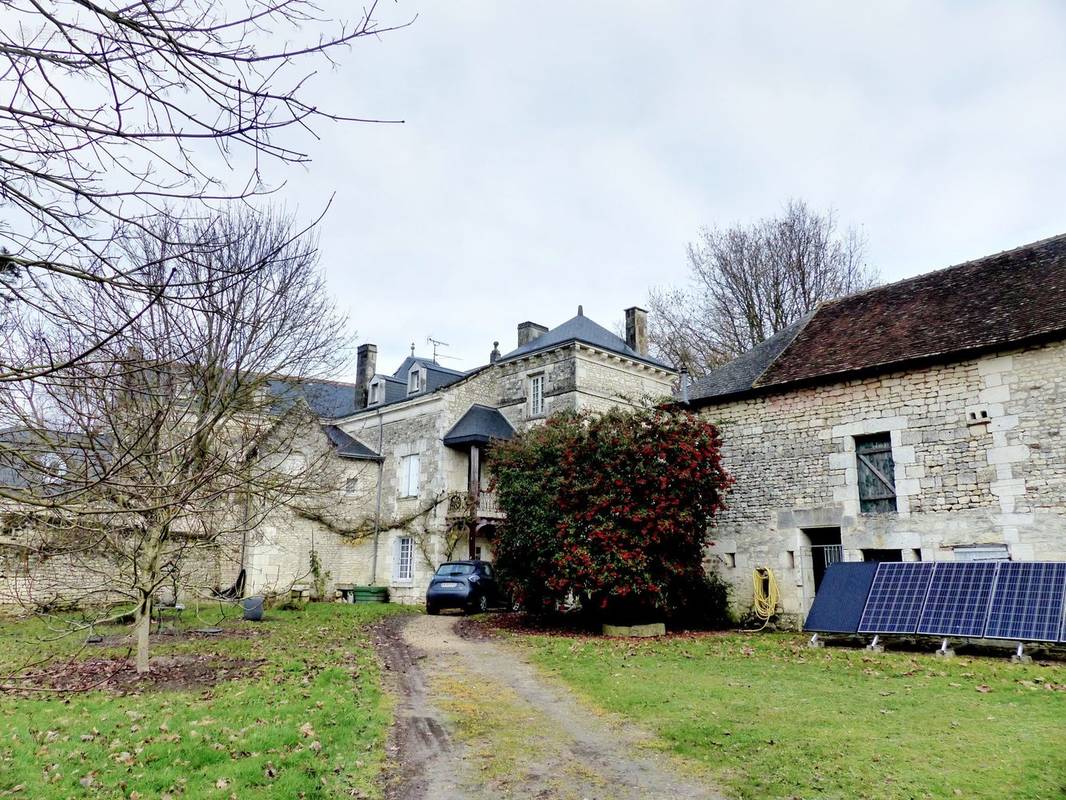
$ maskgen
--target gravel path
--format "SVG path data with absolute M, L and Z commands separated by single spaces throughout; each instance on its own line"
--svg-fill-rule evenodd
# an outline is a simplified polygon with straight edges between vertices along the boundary
M 456 617 L 398 617 L 379 629 L 377 641 L 397 703 L 397 719 L 390 737 L 390 768 L 385 795 L 391 800 L 418 800 L 441 797 L 484 798 L 536 798 L 540 800 L 647 800 L 723 798 L 693 772 L 680 770 L 677 761 L 655 749 L 655 739 L 629 723 L 588 709 L 567 688 L 547 678 L 524 660 L 517 650 L 497 641 L 464 639 L 455 631 Z

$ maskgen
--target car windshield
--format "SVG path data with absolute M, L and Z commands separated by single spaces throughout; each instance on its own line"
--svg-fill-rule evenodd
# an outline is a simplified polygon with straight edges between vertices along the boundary
M 468 575 L 474 571 L 474 566 L 470 564 L 455 563 L 457 564 L 444 564 L 439 567 L 436 573 L 437 576 L 451 576 L 449 577 Z

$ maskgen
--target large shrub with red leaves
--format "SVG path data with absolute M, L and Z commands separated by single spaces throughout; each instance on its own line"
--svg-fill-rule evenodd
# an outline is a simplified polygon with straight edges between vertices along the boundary
M 602 414 L 564 412 L 496 447 L 492 456 L 495 492 L 508 520 L 498 528 L 494 543 L 495 561 L 516 599 L 532 612 L 553 611 L 574 600 L 599 620 L 632 623 L 668 618 L 705 585 L 702 561 L 710 527 L 730 480 L 720 464 L 718 433 L 714 426 L 689 413 L 658 410 L 615 410 Z

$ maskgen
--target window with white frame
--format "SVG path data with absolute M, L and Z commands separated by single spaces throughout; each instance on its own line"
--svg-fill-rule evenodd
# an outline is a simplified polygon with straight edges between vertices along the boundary
M 413 559 L 414 554 L 412 537 L 398 537 L 395 541 L 393 568 L 393 578 L 395 582 L 411 582 L 413 578 Z
M 370 384 L 368 394 L 368 405 L 374 405 L 382 401 L 382 383 L 379 381 L 375 381 Z
M 418 495 L 419 491 L 420 465 L 420 457 L 418 453 L 401 457 L 401 496 L 406 497 L 413 497 Z
M 408 390 L 409 394 L 416 393 L 422 390 L 423 381 L 422 380 L 422 371 L 417 366 L 411 368 L 408 377 Z
M 544 374 L 530 376 L 529 383 L 529 412 L 530 416 L 539 416 L 543 414 L 545 409 L 544 398 Z

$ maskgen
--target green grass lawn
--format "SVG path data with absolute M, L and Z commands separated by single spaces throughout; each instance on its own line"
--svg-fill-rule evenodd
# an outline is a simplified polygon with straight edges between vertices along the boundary
M 655 732 L 670 750 L 701 763 L 727 792 L 739 798 L 1066 798 L 1066 666 L 1014 665 L 1005 658 L 962 657 L 941 661 L 930 654 L 884 653 L 845 648 L 807 649 L 803 637 L 783 634 L 729 635 L 638 642 L 527 635 L 517 637 L 539 665 L 556 674 L 598 706 L 631 718 Z
M 256 675 L 185 690 L 154 690 L 122 696 L 101 691 L 27 698 L 0 693 L 0 797 L 157 799 L 378 797 L 377 779 L 384 756 L 384 738 L 392 713 L 379 685 L 379 671 L 366 628 L 382 616 L 407 610 L 393 606 L 313 604 L 300 611 L 270 611 L 260 624 L 229 620 L 221 625 L 237 635 L 179 641 L 163 635 L 153 649 L 153 657 L 200 652 L 224 658 L 264 660 Z M 0 622 L 0 674 L 4 675 L 46 649 L 35 638 L 47 631 L 39 621 Z M 86 647 L 78 658 L 124 655 L 127 651 Z M 84 637 L 48 646 L 69 657 Z

